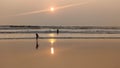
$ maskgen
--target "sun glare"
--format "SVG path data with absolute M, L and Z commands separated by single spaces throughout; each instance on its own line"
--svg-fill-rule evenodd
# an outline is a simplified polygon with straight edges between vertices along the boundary
M 55 10 L 54 6 L 53 8 L 52 6 L 50 9 L 51 12 L 54 12 Z

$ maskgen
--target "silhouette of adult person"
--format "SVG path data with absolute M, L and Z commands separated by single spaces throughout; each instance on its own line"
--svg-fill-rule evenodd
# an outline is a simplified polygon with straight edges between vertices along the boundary
M 37 50 L 39 46 L 38 42 L 39 36 L 37 32 L 36 35 L 36 48 Z
M 59 29 L 57 29 L 57 34 L 59 34 Z

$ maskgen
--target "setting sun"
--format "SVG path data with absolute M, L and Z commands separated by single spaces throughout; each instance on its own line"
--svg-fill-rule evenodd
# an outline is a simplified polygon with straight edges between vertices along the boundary
M 50 10 L 52 12 L 56 9 L 53 7 L 51 7 Z

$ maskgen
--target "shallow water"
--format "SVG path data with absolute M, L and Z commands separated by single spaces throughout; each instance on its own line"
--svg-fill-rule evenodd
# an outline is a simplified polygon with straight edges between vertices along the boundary
M 39 40 L 39 45 L 40 45 L 38 50 L 35 50 L 35 40 L 1 40 L 0 43 L 0 68 L 81 68 L 79 67 L 84 68 L 119 68 L 120 66 L 120 46 L 120 40 L 97 40 L 93 39 L 95 40 L 90 39 L 92 40 L 57 40 L 54 44 L 55 53 L 52 55 L 50 52 L 50 47 L 51 47 L 49 42 L 47 41 L 49 40 Z

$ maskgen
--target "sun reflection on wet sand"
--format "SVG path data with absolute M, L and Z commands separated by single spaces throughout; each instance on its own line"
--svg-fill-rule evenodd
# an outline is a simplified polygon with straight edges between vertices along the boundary
M 52 55 L 56 54 L 55 53 L 54 43 L 56 42 L 56 39 L 52 38 L 47 40 L 50 42 L 50 54 Z M 38 51 L 33 55 L 38 56 L 41 52 L 41 51 Z M 55 34 L 49 34 L 50 37 L 55 37 Z
M 50 44 L 53 45 L 54 44 L 56 40 L 54 39 L 49 39 Z
M 52 56 L 54 53 L 54 44 L 56 41 L 56 39 L 49 39 L 49 41 L 51 45 L 51 50 L 50 48 L 51 51 Z M 49 34 L 50 37 L 55 37 L 55 34 Z
M 51 47 L 51 54 L 54 54 L 54 47 Z

